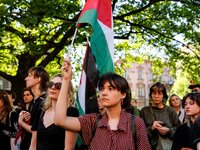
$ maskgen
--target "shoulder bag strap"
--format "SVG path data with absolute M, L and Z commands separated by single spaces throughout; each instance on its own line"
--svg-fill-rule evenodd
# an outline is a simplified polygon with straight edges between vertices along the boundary
M 135 142 L 134 144 L 135 146 L 135 150 L 137 149 L 136 142 L 137 144 L 136 139 L 136 133 L 135 120 L 135 115 L 132 115 L 131 118 L 131 124 L 132 132 L 132 136 Z
M 94 136 L 99 122 L 102 117 L 102 115 L 100 115 L 97 120 L 95 124 L 94 128 L 92 132 L 92 140 Z

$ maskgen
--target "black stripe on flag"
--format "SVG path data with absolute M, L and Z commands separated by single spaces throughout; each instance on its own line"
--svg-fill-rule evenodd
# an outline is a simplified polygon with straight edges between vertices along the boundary
M 96 90 L 99 79 L 99 73 L 95 58 L 93 54 L 90 46 L 88 44 L 87 49 L 87 51 L 86 52 L 84 64 L 83 68 L 86 74 L 86 84 L 85 97 L 86 103 L 85 101 L 86 106 L 85 111 L 86 114 L 91 113 L 97 113 L 99 112 L 97 100 L 96 95 Z

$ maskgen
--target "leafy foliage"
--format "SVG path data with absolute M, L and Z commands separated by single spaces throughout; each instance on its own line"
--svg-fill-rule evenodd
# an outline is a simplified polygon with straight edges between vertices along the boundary
M 163 60 L 168 65 L 173 68 L 175 74 L 176 62 L 182 62 L 181 67 L 185 66 L 186 71 L 192 71 L 192 79 L 194 74 L 198 78 L 197 69 L 199 62 L 199 44 L 200 38 L 198 30 L 199 28 L 199 18 L 200 12 L 199 5 L 199 1 L 191 0 L 167 0 L 112 0 L 114 28 L 116 43 L 116 58 L 125 58 L 121 68 L 116 67 L 116 71 L 122 73 L 123 67 L 130 67 L 126 63 L 135 61 L 140 62 L 144 59 L 153 60 L 155 74 L 161 73 L 157 66 L 162 66 Z M 29 68 L 38 65 L 43 66 L 53 75 L 59 72 L 62 62 L 63 53 L 68 50 L 75 30 L 75 24 L 83 6 L 80 0 L 0 0 L 0 76 L 8 80 L 12 83 L 12 89 L 19 95 L 21 95 L 21 90 L 25 85 L 24 79 Z M 75 42 L 74 52 L 71 56 L 74 67 L 74 77 L 76 80 L 81 68 L 81 64 L 84 50 L 78 47 L 85 46 L 86 36 L 91 35 L 91 27 L 85 26 L 85 28 L 79 29 Z M 178 34 L 185 37 L 195 49 L 190 50 L 190 55 L 177 46 L 181 44 L 188 48 L 188 45 L 182 43 L 175 38 Z M 75 50 L 80 49 L 80 53 Z

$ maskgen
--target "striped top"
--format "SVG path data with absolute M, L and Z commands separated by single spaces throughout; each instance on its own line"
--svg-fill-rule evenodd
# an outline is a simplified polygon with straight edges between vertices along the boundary
M 122 111 L 117 130 L 110 130 L 110 128 L 108 124 L 108 118 L 106 113 L 105 112 L 102 118 L 99 122 L 93 139 L 92 138 L 92 131 L 97 120 L 100 114 L 94 114 L 96 113 L 91 114 L 83 115 L 79 117 L 78 118 L 80 122 L 81 126 L 81 132 L 79 133 L 85 144 L 88 145 L 90 150 L 134 150 L 135 148 L 132 135 L 131 122 L 131 114 L 128 113 L 124 111 Z M 144 121 L 140 118 L 136 116 L 135 115 L 136 136 L 137 149 L 140 150 L 151 150 L 147 135 L 146 128 Z

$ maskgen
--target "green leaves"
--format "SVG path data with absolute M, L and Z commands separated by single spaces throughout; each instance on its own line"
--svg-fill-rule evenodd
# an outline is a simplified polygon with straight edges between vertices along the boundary
M 147 0 L 118 0 L 113 2 L 113 7 L 115 47 L 115 60 L 122 59 L 122 66 L 116 66 L 115 71 L 123 75 L 125 68 L 131 67 L 129 63 L 137 62 L 142 63 L 144 59 L 153 61 L 154 74 L 157 74 L 158 79 L 162 72 L 161 68 L 164 66 L 170 66 L 172 70 L 171 74 L 176 75 L 176 68 L 181 67 L 192 76 L 187 77 L 196 81 L 199 77 L 199 64 L 200 50 L 199 48 L 200 36 L 199 32 L 200 16 L 199 2 L 194 0 L 177 1 Z M 22 82 L 29 68 L 38 65 L 42 65 L 53 75 L 59 72 L 61 67 L 64 50 L 68 51 L 75 28 L 75 24 L 78 18 L 82 8 L 82 0 L 0 0 L 0 48 L 1 66 L 0 70 L 9 75 L 13 75 L 13 78 L 4 74 L 0 74 L 11 81 L 18 80 Z M 84 54 L 86 43 L 86 36 L 91 36 L 91 27 L 87 26 L 78 30 L 75 41 L 74 48 L 71 56 L 73 66 L 74 76 L 78 81 Z M 178 35 L 182 35 L 185 39 L 185 44 L 175 38 Z M 190 50 L 180 49 L 180 45 L 187 47 L 189 44 L 193 46 Z M 76 52 L 78 48 L 80 51 Z M 14 86 L 18 86 L 16 83 Z

